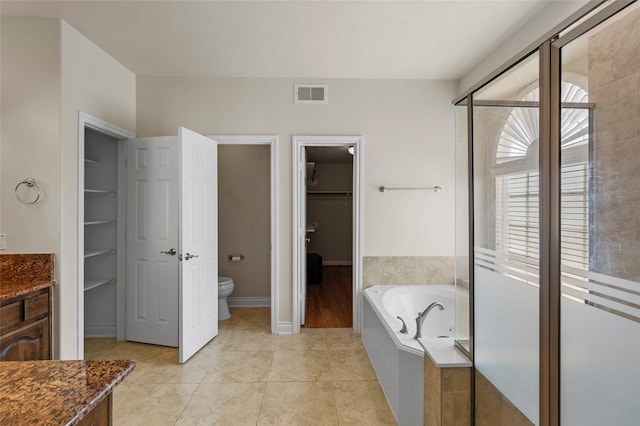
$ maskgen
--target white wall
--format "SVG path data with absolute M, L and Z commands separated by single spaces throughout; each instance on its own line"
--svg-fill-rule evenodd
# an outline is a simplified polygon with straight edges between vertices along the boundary
M 454 81 L 382 80 L 245 79 L 155 77 L 137 76 L 137 132 L 140 137 L 176 134 L 178 126 L 185 126 L 204 134 L 277 134 L 279 138 L 279 247 L 279 321 L 291 321 L 292 253 L 291 235 L 292 221 L 292 135 L 364 135 L 363 197 L 364 219 L 363 256 L 422 256 L 453 255 L 453 191 L 454 187 L 453 138 L 453 112 L 450 102 L 458 89 Z M 325 105 L 296 105 L 293 101 L 294 82 L 329 84 L 329 102 Z M 439 195 L 432 192 L 379 193 L 379 185 L 396 186 L 441 186 L 445 189 Z

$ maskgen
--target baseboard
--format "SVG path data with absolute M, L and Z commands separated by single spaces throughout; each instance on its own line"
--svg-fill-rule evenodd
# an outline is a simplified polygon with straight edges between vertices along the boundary
M 228 297 L 227 300 L 229 307 L 271 307 L 271 297 Z
M 352 266 L 352 261 L 350 260 L 323 260 L 322 265 L 325 266 Z
M 84 332 L 84 338 L 91 338 L 116 337 L 116 325 L 85 325 Z
M 279 322 L 277 327 L 276 334 L 282 334 L 289 335 L 293 334 L 293 323 L 291 322 Z

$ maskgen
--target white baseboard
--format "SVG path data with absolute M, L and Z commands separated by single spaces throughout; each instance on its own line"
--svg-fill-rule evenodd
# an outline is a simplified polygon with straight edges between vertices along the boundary
M 271 297 L 228 297 L 227 300 L 229 307 L 271 307 Z
M 352 261 L 350 260 L 323 260 L 322 265 L 325 266 L 352 266 Z
M 282 334 L 289 335 L 293 334 L 293 323 L 291 322 L 279 322 L 277 327 L 276 334 Z
M 84 332 L 84 338 L 91 338 L 116 337 L 116 325 L 85 325 Z

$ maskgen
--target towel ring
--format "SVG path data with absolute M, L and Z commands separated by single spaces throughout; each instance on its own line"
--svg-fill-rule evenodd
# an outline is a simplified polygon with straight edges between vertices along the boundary
M 35 204 L 39 201 L 41 196 L 41 192 L 39 187 L 34 178 L 28 177 L 17 184 L 14 191 L 18 200 L 24 204 L 29 205 Z M 29 188 L 34 188 L 38 192 L 33 200 L 29 201 L 23 198 L 18 191 L 22 185 L 26 185 L 28 189 Z

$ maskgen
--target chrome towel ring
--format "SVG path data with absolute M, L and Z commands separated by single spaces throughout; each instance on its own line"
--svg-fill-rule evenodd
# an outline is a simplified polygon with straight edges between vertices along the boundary
M 41 196 L 41 192 L 40 188 L 36 182 L 32 177 L 27 177 L 27 178 L 18 183 L 15 188 L 14 191 L 18 200 L 24 204 L 29 205 L 35 204 L 39 201 Z M 28 190 L 34 188 L 36 192 L 35 198 L 29 201 L 29 198 L 26 198 L 31 191 Z M 24 185 L 26 187 L 23 191 L 19 191 L 20 187 Z

